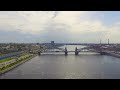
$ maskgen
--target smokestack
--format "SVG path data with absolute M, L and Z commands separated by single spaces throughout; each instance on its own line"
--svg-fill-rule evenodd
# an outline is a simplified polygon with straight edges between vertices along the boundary
M 108 40 L 108 46 L 109 44 L 109 38 Z
M 100 43 L 101 45 L 101 41 L 100 39 Z

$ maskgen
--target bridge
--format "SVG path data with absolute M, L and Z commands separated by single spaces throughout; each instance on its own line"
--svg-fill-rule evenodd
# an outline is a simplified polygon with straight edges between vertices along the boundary
M 55 53 L 60 52 L 62 52 L 66 54 L 64 55 L 68 55 L 69 52 L 74 52 L 75 54 L 76 55 L 77 55 L 81 52 L 94 52 L 102 54 L 101 55 L 105 54 L 109 52 L 109 50 L 106 50 L 106 48 L 109 49 L 107 48 L 111 49 L 111 46 L 113 50 L 114 46 L 116 47 L 120 47 L 120 44 L 119 43 L 115 44 L 117 43 L 109 43 L 109 41 L 108 39 L 108 43 L 100 43 L 102 42 L 98 43 L 54 43 L 54 41 L 51 41 L 51 43 L 44 43 L 38 44 L 45 47 L 46 48 L 42 49 L 39 51 L 38 52 L 39 56 L 41 53 L 46 53 L 57 52 Z M 74 51 L 68 50 L 66 46 L 63 50 L 63 48 L 58 48 L 65 45 L 81 45 L 86 46 L 86 47 L 78 49 L 77 46 Z M 117 50 L 118 49 L 115 50 L 114 48 L 115 53 Z M 56 49 L 58 50 L 55 50 Z
M 38 52 L 39 55 L 41 55 L 41 53 L 48 53 L 57 52 L 55 53 L 60 52 L 62 52 L 66 55 L 68 55 L 69 52 L 74 52 L 75 54 L 76 55 L 77 55 L 81 52 L 94 52 L 102 54 L 106 53 L 101 49 L 101 46 L 94 48 L 96 47 L 90 46 L 89 46 L 82 48 L 78 49 L 77 46 L 74 51 L 72 50 L 67 50 L 67 47 L 64 48 L 66 49 L 60 48 L 58 47 L 54 45 L 54 46 L 43 49 Z

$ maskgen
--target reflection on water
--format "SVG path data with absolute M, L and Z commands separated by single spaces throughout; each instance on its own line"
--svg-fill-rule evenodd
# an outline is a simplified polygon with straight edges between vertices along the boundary
M 81 53 L 77 56 L 74 55 L 74 53 L 67 56 L 66 56 L 62 53 L 60 54 L 44 54 L 40 56 L 38 56 L 23 64 L 12 70 L 7 73 L 6 73 L 1 76 L 0 77 L 2 79 L 15 79 L 13 78 L 18 79 L 92 79 L 90 78 L 94 79 L 99 78 L 97 79 L 112 78 L 114 79 L 119 78 L 120 80 L 120 59 L 115 57 L 103 55 L 95 54 L 81 54 Z M 67 46 L 68 49 L 74 50 L 76 46 Z

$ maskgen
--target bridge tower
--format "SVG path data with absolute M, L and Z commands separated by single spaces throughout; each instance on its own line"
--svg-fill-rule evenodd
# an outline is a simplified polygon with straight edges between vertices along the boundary
M 101 50 L 100 55 L 106 55 L 106 53 L 102 51 Z
M 75 55 L 78 55 L 79 53 L 77 47 L 75 49 Z
M 68 52 L 66 46 L 65 49 L 65 55 L 68 55 Z
M 100 39 L 100 46 L 102 44 Z
M 101 55 L 106 55 L 106 54 L 102 48 L 99 50 Z
M 39 57 L 41 55 L 41 51 L 39 51 L 38 53 Z

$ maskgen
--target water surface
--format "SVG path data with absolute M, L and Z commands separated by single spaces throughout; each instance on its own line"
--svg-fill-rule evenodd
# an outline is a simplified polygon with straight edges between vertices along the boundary
M 115 57 L 103 55 L 101 55 L 94 53 L 81 53 L 77 56 L 74 55 L 74 53 L 72 53 L 67 56 L 64 55 L 64 53 L 56 54 L 51 54 L 47 53 L 49 54 L 42 54 L 41 56 L 37 56 L 34 58 L 28 61 L 14 69 L 0 76 L 1 79 L 120 79 L 120 59 Z M 76 46 L 67 46 L 68 49 L 74 50 Z

